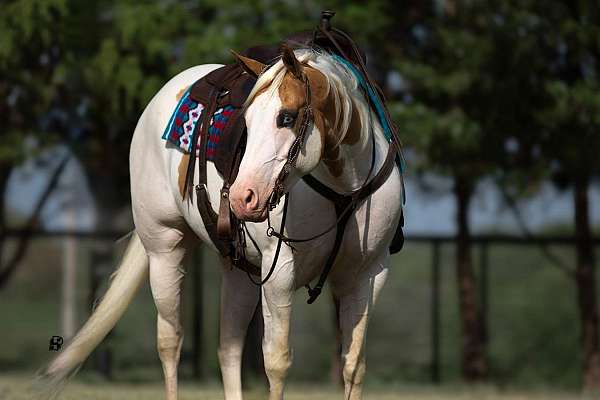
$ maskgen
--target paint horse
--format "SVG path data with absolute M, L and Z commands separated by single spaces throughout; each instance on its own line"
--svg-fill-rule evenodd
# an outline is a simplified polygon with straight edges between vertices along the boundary
M 301 178 L 308 174 L 336 193 L 350 193 L 362 187 L 386 163 L 389 145 L 380 120 L 360 88 L 359 78 L 351 68 L 333 55 L 319 49 L 285 49 L 281 59 L 268 68 L 257 60 L 239 57 L 244 69 L 259 78 L 248 97 L 244 116 L 247 127 L 247 144 L 237 177 L 230 189 L 230 207 L 238 219 L 246 222 L 247 232 L 256 245 L 247 247 L 246 256 L 250 262 L 261 267 L 263 277 L 269 272 L 276 252 L 278 239 L 267 234 L 267 216 L 276 230 L 284 215 L 282 202 L 269 212 L 270 200 L 283 167 L 297 138 L 301 116 L 310 108 L 313 118 L 306 130 L 293 166 L 281 184 L 289 199 L 285 232 L 289 237 L 309 237 L 337 223 L 333 203 L 315 191 Z M 148 273 L 157 311 L 157 347 L 164 374 L 167 400 L 177 399 L 177 371 L 183 337 L 180 315 L 183 259 L 196 237 L 215 250 L 192 198 L 183 198 L 180 191 L 183 151 L 161 140 L 161 135 L 178 100 L 178 94 L 220 65 L 201 65 L 186 70 L 169 81 L 152 99 L 139 120 L 131 143 L 130 162 L 132 204 L 135 229 L 126 253 L 103 300 L 73 340 L 43 373 L 55 389 L 73 374 L 119 319 Z M 293 293 L 316 278 L 332 249 L 336 234 L 334 229 L 315 240 L 282 247 L 270 279 L 258 290 L 244 272 L 223 262 L 220 313 L 220 340 L 218 353 L 226 400 L 242 400 L 241 360 L 246 330 L 257 304 L 261 300 L 264 322 L 263 353 L 271 400 L 283 399 L 284 381 L 292 360 L 289 340 Z M 368 320 L 388 273 L 390 244 L 401 215 L 402 188 L 400 170 L 395 166 L 377 189 L 356 205 L 348 219 L 329 279 L 331 291 L 340 304 L 339 317 L 342 340 L 343 375 L 346 399 L 361 399 L 365 369 L 365 341 Z M 209 162 L 207 190 L 211 199 L 218 199 L 223 180 Z

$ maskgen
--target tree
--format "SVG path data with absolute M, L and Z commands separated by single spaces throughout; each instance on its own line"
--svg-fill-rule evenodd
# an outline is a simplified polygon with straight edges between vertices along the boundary
M 575 281 L 577 289 L 577 300 L 581 321 L 581 339 L 583 366 L 583 387 L 587 390 L 600 391 L 600 354 L 598 304 L 595 282 L 595 264 L 590 223 L 588 194 L 592 178 L 600 175 L 600 159 L 597 154 L 600 147 L 600 45 L 597 39 L 600 35 L 600 6 L 595 2 L 590 1 L 568 2 L 555 2 L 553 7 L 542 10 L 538 4 L 539 15 L 545 17 L 546 32 L 540 39 L 540 47 L 548 48 L 549 58 L 545 91 L 551 100 L 547 107 L 535 114 L 541 127 L 536 139 L 540 149 L 540 157 L 551 170 L 554 181 L 561 187 L 573 187 L 574 221 L 577 255 L 576 260 Z
M 417 23 L 412 27 L 413 45 L 408 49 L 409 57 L 396 61 L 396 65 L 410 86 L 410 97 L 408 103 L 397 103 L 394 109 L 406 145 L 416 150 L 421 156 L 413 167 L 430 169 L 451 176 L 454 182 L 453 189 L 457 205 L 456 222 L 457 229 L 456 270 L 462 333 L 462 376 L 469 381 L 486 379 L 488 373 L 488 363 L 486 355 L 486 335 L 481 308 L 477 296 L 476 284 L 471 255 L 471 238 L 468 215 L 469 205 L 478 179 L 493 170 L 492 159 L 488 158 L 487 144 L 493 139 L 488 133 L 486 116 L 492 105 L 482 100 L 489 96 L 490 86 L 489 64 L 494 46 L 488 28 L 485 11 L 471 5 L 436 16 L 428 16 Z
M 539 44 L 533 32 L 537 29 L 531 14 L 524 12 L 522 5 L 507 0 L 491 3 L 447 1 L 444 7 L 415 21 L 411 30 L 412 39 L 405 45 L 407 55 L 396 59 L 396 66 L 408 83 L 409 88 L 402 101 L 396 102 L 395 113 L 406 144 L 417 152 L 415 168 L 433 170 L 451 177 L 455 183 L 453 189 L 457 207 L 456 218 L 456 267 L 462 334 L 462 373 L 465 380 L 479 380 L 487 378 L 489 368 L 486 352 L 487 334 L 476 288 L 477 284 L 472 266 L 469 221 L 468 217 L 470 202 L 478 180 L 485 176 L 503 174 L 519 165 L 529 165 L 526 160 L 515 158 L 510 145 L 516 137 L 523 138 L 538 126 L 530 113 L 545 104 L 542 83 L 531 80 L 532 74 L 546 67 L 546 59 L 533 59 L 530 55 Z
M 597 4 L 589 1 L 548 3 L 539 1 L 517 2 L 507 0 L 488 5 L 449 1 L 443 17 L 426 18 L 415 25 L 410 57 L 413 61 L 399 60 L 398 68 L 409 81 L 412 100 L 397 106 L 396 112 L 408 144 L 419 151 L 421 162 L 453 177 L 458 208 L 457 262 L 459 281 L 463 335 L 463 375 L 470 380 L 478 377 L 478 367 L 483 365 L 480 350 L 485 341 L 476 321 L 479 316 L 476 304 L 468 301 L 475 282 L 469 269 L 468 222 L 465 217 L 472 188 L 478 177 L 492 173 L 502 175 L 524 187 L 548 175 L 561 187 L 573 187 L 577 257 L 575 274 L 581 323 L 584 389 L 597 390 L 600 383 L 600 361 L 597 296 L 595 290 L 594 263 L 588 193 L 590 182 L 600 171 L 597 150 L 600 146 L 600 112 L 599 77 L 600 47 L 598 43 L 600 10 Z
M 4 232 L 6 228 L 4 196 L 7 181 L 13 166 L 28 156 L 25 141 L 27 137 L 34 138 L 37 145 L 29 151 L 36 152 L 45 145 L 56 142 L 58 138 L 57 132 L 42 129 L 45 117 L 57 92 L 55 86 L 51 84 L 59 69 L 61 38 L 55 29 L 56 23 L 67 13 L 64 0 L 24 0 L 0 3 L 0 74 L 3 78 L 0 82 L 0 127 L 2 127 L 0 146 L 0 259 L 2 259 Z M 0 270 L 1 284 L 8 278 L 24 254 L 29 238 L 25 236 L 4 270 Z M 36 207 L 39 212 L 48 196 L 43 196 L 42 201 Z M 36 223 L 33 218 L 29 225 Z

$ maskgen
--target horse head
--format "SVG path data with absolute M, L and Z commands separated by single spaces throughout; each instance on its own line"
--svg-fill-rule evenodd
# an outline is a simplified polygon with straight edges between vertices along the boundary
M 322 159 L 326 145 L 325 134 L 327 130 L 324 114 L 331 112 L 330 86 L 327 77 L 321 72 L 298 59 L 290 47 L 284 47 L 280 61 L 265 71 L 265 65 L 255 60 L 237 55 L 239 62 L 248 73 L 258 77 L 257 83 L 249 97 L 246 106 L 245 117 L 247 128 L 247 140 L 245 153 L 241 162 L 238 175 L 230 190 L 230 199 L 233 212 L 241 220 L 257 222 L 264 221 L 270 208 L 304 175 L 310 173 Z

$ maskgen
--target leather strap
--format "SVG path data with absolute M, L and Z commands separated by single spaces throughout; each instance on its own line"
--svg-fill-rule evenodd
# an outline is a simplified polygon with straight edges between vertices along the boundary
M 197 206 L 206 230 L 210 238 L 217 248 L 222 256 L 226 258 L 230 256 L 231 252 L 231 247 L 219 239 L 217 232 L 217 215 L 212 208 L 205 185 L 197 185 L 196 188 Z
M 218 236 L 217 229 L 217 215 L 213 210 L 206 191 L 206 186 L 196 185 L 197 205 L 206 230 L 212 242 L 214 243 L 222 257 L 230 261 L 232 265 L 250 274 L 257 276 L 261 276 L 261 269 L 248 261 L 244 258 L 234 260 L 232 256 L 234 252 L 233 246 L 230 242 L 221 240 Z
M 317 299 L 321 292 L 330 271 L 334 264 L 342 242 L 345 230 L 345 227 L 350 217 L 351 213 L 345 213 L 337 225 L 336 235 L 333 248 L 330 253 L 316 285 L 312 289 L 308 284 L 307 286 L 309 297 L 307 301 L 308 304 L 312 304 Z M 339 212 L 336 207 L 336 212 Z
M 228 172 L 220 197 L 219 216 L 213 211 L 207 191 L 207 169 L 206 150 L 208 141 L 210 121 L 221 101 L 225 104 L 238 104 L 224 96 L 231 96 L 230 91 L 236 80 L 243 73 L 237 64 L 232 64 L 213 71 L 192 88 L 192 96 L 205 105 L 201 119 L 197 125 L 193 135 L 192 151 L 188 165 L 186 177 L 186 192 L 191 196 L 191 190 L 195 168 L 196 153 L 198 158 L 199 183 L 196 187 L 197 206 L 205 227 L 210 238 L 224 258 L 229 260 L 231 264 L 245 271 L 250 274 L 260 276 L 260 268 L 250 263 L 243 257 L 238 257 L 233 242 L 232 226 L 233 222 L 229 205 L 229 180 L 233 171 L 238 167 L 241 156 L 237 154 L 232 167 Z M 238 145 L 234 151 L 240 150 Z
M 224 240 L 232 240 L 231 218 L 231 214 L 229 198 L 229 184 L 226 182 L 220 192 L 220 201 L 219 212 L 217 222 L 217 235 L 219 239 Z

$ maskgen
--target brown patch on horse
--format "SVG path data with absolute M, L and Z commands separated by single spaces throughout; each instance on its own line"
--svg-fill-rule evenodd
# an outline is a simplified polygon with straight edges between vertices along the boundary
M 357 109 L 355 104 L 353 104 L 352 109 L 351 121 L 350 122 L 347 133 L 342 141 L 343 144 L 350 145 L 356 144 L 360 140 L 362 127 L 360 117 Z
M 311 67 L 305 69 L 311 85 L 311 90 L 316 89 L 314 98 L 315 116 L 315 123 L 321 133 L 324 145 L 322 159 L 332 175 L 337 177 L 343 173 L 344 161 L 341 157 L 339 146 L 339 136 L 340 132 L 335 131 L 336 120 L 339 116 L 335 108 L 334 100 L 329 88 L 329 85 L 326 78 L 322 73 Z M 361 123 L 357 108 L 353 106 L 351 120 L 348 129 L 341 143 L 347 145 L 352 145 L 356 143 L 360 140 L 361 132 Z
M 306 92 L 303 82 L 295 78 L 293 74 L 289 72 L 286 72 L 279 88 L 279 95 L 283 108 L 289 110 L 298 111 L 305 104 Z
M 321 103 L 320 107 L 314 109 L 315 123 L 321 134 L 323 145 L 323 151 L 321 157 L 323 161 L 333 176 L 337 177 L 341 175 L 343 171 L 344 161 L 340 158 L 339 138 L 335 131 L 336 113 L 334 102 L 332 97 L 328 96 L 327 100 Z
M 314 122 L 321 135 L 323 146 L 321 157 L 331 174 L 336 177 L 340 176 L 343 172 L 344 162 L 340 155 L 339 142 L 339 133 L 334 130 L 337 117 L 334 101 L 330 91 L 329 84 L 324 74 L 312 67 L 303 64 L 303 70 L 307 77 L 310 85 L 311 98 L 314 114 Z M 294 111 L 299 111 L 306 103 L 306 90 L 302 81 L 296 77 L 292 72 L 288 71 L 285 75 L 279 88 L 279 94 L 283 108 Z M 341 143 L 351 145 L 359 142 L 361 131 L 361 122 L 357 110 L 353 106 L 351 121 L 347 132 Z
M 294 76 L 294 74 L 288 71 L 285 75 L 279 88 L 279 95 L 285 109 L 297 110 L 305 104 L 306 100 L 306 90 L 304 82 Z M 315 109 L 319 109 L 323 107 L 328 100 L 329 92 L 329 85 L 325 76 L 319 71 L 311 67 L 304 65 L 303 70 L 307 77 L 310 86 L 311 104 Z
M 185 186 L 187 171 L 189 160 L 190 155 L 187 153 L 185 153 L 182 158 L 178 167 L 178 185 L 179 191 L 183 199 L 184 197 L 185 199 Z
M 183 87 L 176 95 L 176 100 L 179 101 L 183 96 L 188 89 L 190 87 Z

